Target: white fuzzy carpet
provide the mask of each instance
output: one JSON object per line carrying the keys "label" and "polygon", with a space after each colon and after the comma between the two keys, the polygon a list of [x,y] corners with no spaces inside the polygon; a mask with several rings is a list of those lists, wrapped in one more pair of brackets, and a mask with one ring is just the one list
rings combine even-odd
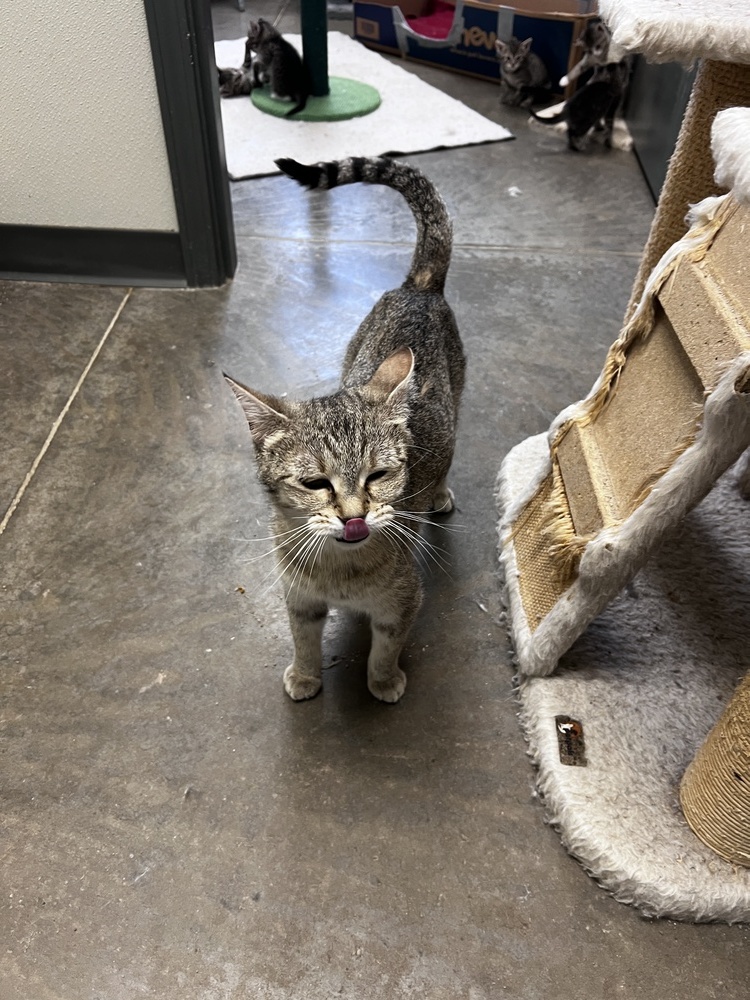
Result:
{"label": "white fuzzy carpet", "polygon": [[649,62],[679,62],[689,64],[701,58],[741,64],[750,64],[750,5],[747,0],[722,0],[719,6],[715,0],[650,0],[599,0],[599,13],[613,32],[613,41],[630,53],[642,53]]}
{"label": "white fuzzy carpet", "polygon": [[[381,106],[371,114],[341,122],[303,122],[274,117],[257,110],[248,96],[221,100],[221,107],[228,171],[233,179],[278,173],[274,160],[280,157],[291,157],[305,163],[339,159],[349,156],[372,156],[390,153],[409,153],[513,138],[510,132],[435,88],[340,32],[328,32],[329,74],[371,84],[381,93]],[[215,42],[216,64],[221,67],[240,67],[244,58],[244,38]],[[300,36],[287,34],[288,40],[301,50]]]}
{"label": "white fuzzy carpet", "polygon": [[[682,524],[681,529],[565,655],[553,677],[522,679],[520,687],[521,715],[549,822],[557,829],[566,848],[620,901],[636,904],[646,915],[693,921],[750,921],[750,869],[732,867],[703,845],[687,826],[679,806],[678,787],[683,772],[731,697],[735,685],[750,667],[750,506],[738,495],[731,470]],[[498,498],[501,507],[520,492],[547,441],[544,433],[519,444],[505,462],[505,495]],[[561,714],[582,722],[588,763],[585,767],[560,764],[555,720]]]}

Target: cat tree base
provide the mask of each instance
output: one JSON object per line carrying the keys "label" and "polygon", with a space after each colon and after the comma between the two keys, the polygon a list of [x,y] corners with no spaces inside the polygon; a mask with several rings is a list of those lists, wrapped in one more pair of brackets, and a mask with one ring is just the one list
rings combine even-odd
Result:
{"label": "cat tree base", "polygon": [[[341,77],[331,76],[329,80],[329,93],[324,96],[308,98],[306,108],[286,120],[291,122],[300,121],[313,122],[346,120],[366,115],[374,111],[380,106],[381,100],[379,92],[373,87],[364,83]],[[263,112],[284,119],[290,110],[291,103],[272,98],[266,86],[252,91],[251,98],[254,105]]]}

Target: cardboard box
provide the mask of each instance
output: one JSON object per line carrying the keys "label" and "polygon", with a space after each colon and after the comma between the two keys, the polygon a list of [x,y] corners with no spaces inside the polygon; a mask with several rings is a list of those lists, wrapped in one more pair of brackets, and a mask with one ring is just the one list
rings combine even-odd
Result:
{"label": "cardboard box", "polygon": [[510,6],[488,0],[456,0],[453,23],[448,39],[433,39],[417,34],[411,27],[399,6],[374,0],[354,0],[354,37],[369,47],[458,72],[499,82],[499,63],[495,48],[496,39],[533,37],[532,49],[545,61],[554,90],[556,83],[580,59],[580,51],[575,45],[588,20],[596,14],[596,0],[520,0],[519,6]]}
{"label": "cardboard box", "polygon": [[377,0],[380,5],[392,7],[399,7],[402,13],[406,18],[421,17],[425,14],[430,6],[430,0]]}

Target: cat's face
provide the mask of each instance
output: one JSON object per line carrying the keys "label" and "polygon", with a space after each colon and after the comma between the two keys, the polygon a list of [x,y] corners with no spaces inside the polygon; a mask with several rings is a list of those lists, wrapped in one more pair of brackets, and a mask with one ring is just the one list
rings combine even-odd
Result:
{"label": "cat's face", "polygon": [[317,546],[356,547],[379,532],[394,533],[394,505],[405,495],[408,478],[407,462],[410,440],[407,424],[411,354],[403,354],[401,367],[383,384],[375,384],[381,369],[363,389],[343,390],[329,397],[294,403],[254,393],[228,379],[248,419],[255,446],[259,476],[275,506],[292,526],[289,541],[312,544],[311,551],[317,551]]}
{"label": "cat's face", "polygon": [[257,22],[250,22],[246,47],[246,56],[251,51],[256,51],[264,39],[266,39],[273,30],[271,25],[261,17]]}
{"label": "cat's face", "polygon": [[611,37],[610,31],[603,22],[598,21],[588,24],[578,44],[586,51],[594,62],[603,62],[607,58]]}
{"label": "cat's face", "polygon": [[503,41],[498,39],[495,44],[497,52],[500,58],[501,65],[503,72],[507,75],[512,75],[520,70],[526,61],[532,40],[531,37],[519,43],[514,37],[508,44]]}

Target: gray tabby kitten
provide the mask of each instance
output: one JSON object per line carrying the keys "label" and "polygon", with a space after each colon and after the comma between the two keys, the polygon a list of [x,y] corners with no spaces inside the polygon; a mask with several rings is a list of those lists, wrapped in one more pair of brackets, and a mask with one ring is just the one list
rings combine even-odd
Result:
{"label": "gray tabby kitten", "polygon": [[368,689],[379,700],[396,703],[405,690],[406,678],[397,661],[423,598],[415,561],[419,525],[429,512],[447,513],[453,509],[453,496],[446,482],[453,455],[459,402],[464,382],[465,360],[454,316],[443,295],[452,246],[452,229],[445,205],[430,181],[415,168],[383,158],[353,158],[306,167],[290,159],[276,161],[281,170],[309,188],[328,188],[362,181],[391,187],[403,194],[417,221],[417,241],[409,272],[401,287],[385,293],[363,321],[346,349],[340,389],[329,396],[294,402],[255,391],[227,378],[246,415],[255,447],[258,473],[273,506],[273,527],[294,646],[294,660],[284,673],[284,688],[294,701],[314,697],[321,688],[321,636],[329,607],[347,608],[366,615],[371,623],[372,643],[367,666]]}
{"label": "gray tabby kitten", "polygon": [[533,39],[528,38],[521,42],[513,36],[507,43],[499,39],[494,44],[500,60],[501,90],[500,100],[503,104],[515,106],[528,107],[536,101],[547,99],[550,89],[550,83],[546,67],[540,57],[530,50]]}
{"label": "gray tabby kitten", "polygon": [[286,118],[304,109],[311,90],[311,85],[308,71],[296,49],[267,21],[261,18],[256,22],[251,22],[246,43],[246,55],[242,70],[252,73],[253,85],[258,86],[268,82],[272,98],[297,102],[286,114]]}
{"label": "gray tabby kitten", "polygon": [[250,94],[252,87],[252,80],[250,74],[244,70],[232,68],[218,68],[219,89],[221,97],[228,98]]}
{"label": "gray tabby kitten", "polygon": [[582,57],[560,81],[560,86],[565,87],[589,69],[618,62],[624,59],[626,55],[625,51],[616,46],[612,42],[611,32],[605,23],[599,18],[594,18],[588,22],[581,36],[576,42],[576,46],[584,50]]}

